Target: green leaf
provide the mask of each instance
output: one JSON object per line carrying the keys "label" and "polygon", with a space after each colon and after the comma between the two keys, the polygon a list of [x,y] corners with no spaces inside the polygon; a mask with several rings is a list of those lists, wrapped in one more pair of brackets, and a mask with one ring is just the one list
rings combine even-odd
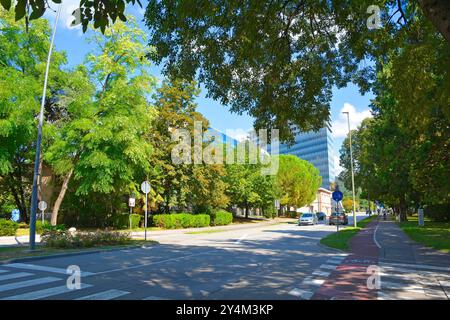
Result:
{"label": "green leaf", "polygon": [[26,0],[18,0],[18,1],[15,7],[15,21],[17,21],[21,19],[25,16],[26,12]]}
{"label": "green leaf", "polygon": [[0,0],[1,5],[7,10],[9,10],[11,7],[11,0]]}
{"label": "green leaf", "polygon": [[45,12],[45,7],[40,7],[33,10],[33,11],[30,15],[30,20],[34,20],[39,18],[42,17]]}

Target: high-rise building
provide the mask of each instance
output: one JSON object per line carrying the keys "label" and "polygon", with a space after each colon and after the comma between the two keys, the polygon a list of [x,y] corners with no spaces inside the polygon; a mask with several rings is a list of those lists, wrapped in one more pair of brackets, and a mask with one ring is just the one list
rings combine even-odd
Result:
{"label": "high-rise building", "polygon": [[333,146],[334,142],[330,130],[325,127],[316,132],[307,132],[305,133],[294,130],[296,132],[294,145],[289,146],[286,144],[280,144],[279,150],[279,154],[290,154],[298,156],[300,158],[310,162],[319,170],[322,177],[322,183],[321,187],[329,190],[331,186],[331,183],[335,181],[334,151]]}

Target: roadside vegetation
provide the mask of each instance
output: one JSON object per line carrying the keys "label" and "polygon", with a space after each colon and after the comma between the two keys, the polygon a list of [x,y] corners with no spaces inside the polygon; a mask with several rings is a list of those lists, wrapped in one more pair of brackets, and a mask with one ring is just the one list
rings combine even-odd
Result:
{"label": "roadside vegetation", "polygon": [[337,232],[328,235],[320,240],[320,243],[326,246],[337,249],[345,251],[350,251],[350,242],[353,237],[357,235],[360,231],[366,227],[368,223],[378,218],[377,214],[371,216],[366,218],[358,222],[356,228],[352,227],[343,227]]}
{"label": "roadside vegetation", "polygon": [[418,225],[418,216],[412,216],[408,217],[408,221],[400,222],[399,225],[404,232],[413,240],[425,246],[430,247],[434,249],[441,250],[446,252],[450,252],[450,221],[432,221],[429,219],[425,219],[423,228]]}

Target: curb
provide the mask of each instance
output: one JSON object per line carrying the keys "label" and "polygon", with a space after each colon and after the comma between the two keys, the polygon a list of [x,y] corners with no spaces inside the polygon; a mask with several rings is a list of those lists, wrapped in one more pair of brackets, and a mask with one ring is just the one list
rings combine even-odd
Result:
{"label": "curb", "polygon": [[340,249],[329,247],[320,243],[320,239],[318,243],[317,241],[317,245],[322,248],[322,249],[336,252],[341,253],[351,254],[351,252],[345,251]]}
{"label": "curb", "polygon": [[[0,265],[13,263],[17,263],[38,260],[42,260],[54,258],[58,258],[72,256],[91,254],[114,251],[123,250],[136,249],[141,248],[142,245],[133,245],[129,246],[126,246],[118,248],[99,249],[95,250],[83,251],[77,251],[68,253],[64,253],[52,254],[41,256],[34,256],[30,257],[16,258],[5,260],[0,261]],[[160,243],[155,243],[151,245],[157,245]]]}

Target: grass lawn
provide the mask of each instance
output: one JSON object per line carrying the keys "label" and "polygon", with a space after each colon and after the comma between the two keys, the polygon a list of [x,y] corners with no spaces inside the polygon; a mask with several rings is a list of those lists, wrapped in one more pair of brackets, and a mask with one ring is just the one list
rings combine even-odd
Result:
{"label": "grass lawn", "polygon": [[0,247],[0,261],[5,260],[19,258],[41,256],[46,256],[65,253],[78,252],[85,252],[101,250],[109,250],[109,249],[125,247],[147,245],[153,245],[159,242],[151,240],[146,241],[138,239],[132,239],[126,243],[118,245],[98,246],[86,248],[73,248],[69,249],[57,248],[50,248],[40,245],[36,245],[36,252],[28,252],[29,248],[28,246]]}
{"label": "grass lawn", "polygon": [[409,216],[407,222],[400,222],[399,225],[404,232],[413,240],[426,246],[429,247],[447,252],[450,252],[450,222],[433,222],[426,219],[422,228],[418,226],[418,216]]}
{"label": "grass lawn", "polygon": [[357,223],[357,227],[350,227],[342,228],[340,231],[332,233],[321,239],[320,243],[324,245],[332,248],[339,249],[345,251],[349,251],[350,247],[350,241],[361,229],[365,228],[368,223],[377,218],[376,214],[366,218],[362,220]]}

